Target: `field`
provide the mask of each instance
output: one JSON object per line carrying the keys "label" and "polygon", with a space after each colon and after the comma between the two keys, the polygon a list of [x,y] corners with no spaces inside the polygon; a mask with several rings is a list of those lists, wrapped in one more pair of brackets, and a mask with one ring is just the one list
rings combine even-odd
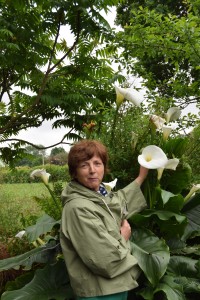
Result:
{"label": "field", "polygon": [[35,196],[41,197],[43,195],[48,197],[49,193],[43,183],[26,183],[24,184],[0,184],[0,241],[5,241],[9,238],[12,237],[17,233],[24,228],[24,221],[28,225],[32,225],[35,219],[43,213],[37,203],[35,202],[34,197]]}

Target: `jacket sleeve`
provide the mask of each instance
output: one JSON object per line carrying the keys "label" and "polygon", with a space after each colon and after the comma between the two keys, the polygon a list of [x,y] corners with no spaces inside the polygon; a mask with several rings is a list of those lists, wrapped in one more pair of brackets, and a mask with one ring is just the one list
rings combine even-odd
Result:
{"label": "jacket sleeve", "polygon": [[[136,181],[134,181],[132,182],[124,188],[118,191],[117,193],[119,198],[122,199],[125,199],[127,206],[127,210],[128,212],[126,217],[127,219],[133,215],[134,214],[139,212],[145,208],[146,208],[147,204],[143,194],[139,185]],[[123,201],[121,200],[121,204]]]}
{"label": "jacket sleeve", "polygon": [[[63,220],[62,229],[63,233],[69,237],[77,254],[88,268],[95,274],[108,278],[113,278],[127,271],[137,264],[137,260],[130,254],[128,247],[124,246],[120,233],[118,234],[119,230],[116,223],[116,237],[113,237],[107,230],[101,219],[96,215],[94,211],[88,210],[88,208],[82,207],[74,207],[67,214],[67,224]],[[68,223],[67,233],[66,230],[66,226]]]}

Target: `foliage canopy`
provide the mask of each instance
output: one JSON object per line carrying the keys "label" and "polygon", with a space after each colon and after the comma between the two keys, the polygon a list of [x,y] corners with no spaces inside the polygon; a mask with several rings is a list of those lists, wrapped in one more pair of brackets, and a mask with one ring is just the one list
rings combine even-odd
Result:
{"label": "foliage canopy", "polygon": [[2,159],[8,162],[23,154],[23,150],[19,148],[24,145],[24,141],[11,138],[23,129],[40,126],[44,120],[56,120],[52,126],[57,127],[62,125],[66,126],[66,133],[62,141],[66,138],[74,140],[78,137],[74,130],[81,131],[83,123],[87,121],[89,115],[99,112],[101,106],[109,106],[112,101],[111,92],[108,92],[115,77],[108,58],[113,54],[114,49],[105,43],[113,38],[113,34],[109,24],[102,16],[102,12],[107,12],[110,6],[115,5],[119,2],[115,0],[97,1],[70,1],[48,1],[44,0],[28,1],[2,1],[0,5],[1,16],[0,21],[0,39],[1,43],[0,66],[0,115],[0,126],[1,142],[11,142],[10,147],[0,147]]}

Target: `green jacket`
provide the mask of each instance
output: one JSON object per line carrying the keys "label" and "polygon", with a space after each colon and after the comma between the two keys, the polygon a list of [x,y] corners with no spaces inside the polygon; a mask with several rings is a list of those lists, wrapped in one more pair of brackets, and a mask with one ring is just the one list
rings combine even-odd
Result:
{"label": "green jacket", "polygon": [[125,208],[128,210],[127,218],[133,214],[140,211],[146,206],[146,202],[138,184],[135,181],[119,191],[110,193],[105,197],[97,192],[92,191],[76,182],[73,181],[67,185],[62,194],[63,206],[60,241],[64,257],[68,271],[72,288],[76,294],[81,297],[90,297],[106,295],[130,290],[138,286],[136,280],[139,273],[139,269],[137,265],[137,261],[130,252],[130,241],[127,242],[120,233],[121,222]]}

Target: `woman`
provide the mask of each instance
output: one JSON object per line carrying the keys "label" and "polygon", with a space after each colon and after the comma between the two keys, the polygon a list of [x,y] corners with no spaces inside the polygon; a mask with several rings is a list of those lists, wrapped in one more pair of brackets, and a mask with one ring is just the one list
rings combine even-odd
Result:
{"label": "woman", "polygon": [[149,171],[141,166],[139,175],[134,181],[124,188],[115,192],[107,193],[105,187],[102,183],[104,175],[107,171],[108,156],[106,147],[100,142],[93,140],[82,140],[71,147],[68,157],[69,172],[72,180],[67,186],[62,193],[63,207],[60,242],[68,271],[72,288],[77,296],[78,300],[88,299],[93,300],[101,299],[112,300],[123,300],[127,299],[128,290],[134,289],[138,285],[136,281],[139,273],[137,261],[130,252],[130,245],[129,240],[131,233],[131,229],[129,223],[124,219],[141,210],[147,205],[140,189],[140,186],[146,177]]}

